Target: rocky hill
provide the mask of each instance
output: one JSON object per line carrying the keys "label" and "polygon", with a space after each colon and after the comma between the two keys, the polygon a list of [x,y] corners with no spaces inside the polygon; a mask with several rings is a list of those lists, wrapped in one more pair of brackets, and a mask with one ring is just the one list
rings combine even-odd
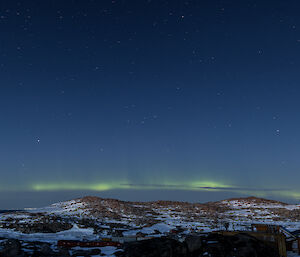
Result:
{"label": "rocky hill", "polygon": [[121,201],[116,199],[108,199],[91,196],[53,204],[44,208],[33,208],[22,211],[4,213],[0,214],[0,238],[10,238],[20,240],[30,246],[30,242],[43,242],[48,244],[57,251],[56,245],[58,240],[81,240],[98,241],[103,239],[116,240],[123,242],[131,241],[140,238],[151,238],[172,237],[181,238],[191,234],[210,232],[216,230],[226,229],[242,231],[248,230],[252,223],[261,223],[281,225],[292,231],[300,229],[300,205],[293,205],[271,200],[253,197],[229,199],[216,202],[200,203],[195,203],[168,201],[138,202]]}

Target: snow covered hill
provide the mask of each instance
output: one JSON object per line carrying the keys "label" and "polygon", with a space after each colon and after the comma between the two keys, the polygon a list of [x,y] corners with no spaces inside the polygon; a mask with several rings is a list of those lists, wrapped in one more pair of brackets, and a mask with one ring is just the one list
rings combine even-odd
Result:
{"label": "snow covered hill", "polygon": [[300,230],[300,205],[291,205],[275,201],[254,197],[224,200],[217,202],[211,202],[203,204],[195,203],[165,201],[145,202],[129,202],[112,199],[105,199],[97,197],[85,197],[83,198],[57,203],[44,208],[32,208],[17,212],[0,214],[0,238],[15,238],[27,242],[40,241],[54,245],[59,239],[80,240],[100,240],[104,238],[116,239],[126,241],[138,237],[160,237],[166,235],[185,235],[195,232],[208,232],[223,229],[227,226],[232,230],[247,230],[254,223],[276,224],[281,225],[291,231]]}

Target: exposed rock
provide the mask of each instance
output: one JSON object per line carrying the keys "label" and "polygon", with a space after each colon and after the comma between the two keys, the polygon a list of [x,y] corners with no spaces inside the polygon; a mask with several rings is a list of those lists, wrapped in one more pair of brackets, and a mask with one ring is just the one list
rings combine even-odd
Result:
{"label": "exposed rock", "polygon": [[117,257],[123,257],[124,256],[124,252],[121,250],[117,251],[113,254]]}
{"label": "exposed rock", "polygon": [[126,246],[124,252],[123,256],[126,257],[187,257],[187,247],[183,244],[175,240],[167,238],[156,238],[154,239],[146,240],[130,243]]}
{"label": "exposed rock", "polygon": [[40,253],[44,256],[50,256],[55,255],[55,253],[48,244],[44,244],[41,246]]}
{"label": "exposed rock", "polygon": [[12,239],[8,239],[5,241],[0,243],[0,256],[3,257],[18,257],[25,256],[24,252],[21,249],[21,245],[19,241],[20,240]]}
{"label": "exposed rock", "polygon": [[187,246],[188,252],[193,253],[201,250],[202,244],[202,238],[200,236],[196,236],[190,235],[186,237],[185,242]]}
{"label": "exposed rock", "polygon": [[29,234],[32,233],[56,233],[62,231],[71,229],[73,226],[72,224],[65,222],[46,222],[40,221],[42,222],[30,223],[26,224],[20,223],[11,223],[3,228],[7,228],[14,229],[23,233]]}
{"label": "exposed rock", "polygon": [[75,256],[73,257],[78,256],[88,256],[99,255],[101,254],[101,250],[100,249],[96,249],[95,247],[95,249],[79,250],[74,250],[72,254],[72,257]]}
{"label": "exposed rock", "polygon": [[130,243],[125,248],[123,256],[126,257],[203,257],[207,256],[214,257],[233,257],[231,256],[240,257],[279,257],[276,248],[268,245],[253,237],[246,234],[239,234],[232,236],[224,236],[212,233],[207,236],[188,236],[185,241],[185,243],[181,243],[178,241],[167,238],[160,238]]}
{"label": "exposed rock", "polygon": [[70,256],[69,250],[67,249],[62,248],[60,249],[59,250],[59,256],[63,256],[66,257]]}
{"label": "exposed rock", "polygon": [[[266,244],[259,240],[247,234],[240,233],[233,236],[224,236],[212,233],[203,241],[203,245],[202,252],[208,253],[212,257],[233,257],[231,256],[240,257],[279,257],[278,253],[276,248]],[[204,256],[203,254],[199,256]]]}

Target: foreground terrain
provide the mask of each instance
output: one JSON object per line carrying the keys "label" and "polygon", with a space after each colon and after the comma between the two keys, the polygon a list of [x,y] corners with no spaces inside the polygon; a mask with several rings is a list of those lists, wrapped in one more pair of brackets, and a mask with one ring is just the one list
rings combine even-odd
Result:
{"label": "foreground terrain", "polygon": [[[180,251],[169,256],[192,256],[186,254],[196,245],[203,245],[202,250],[193,256],[214,256],[213,251],[225,252],[225,248],[229,251],[237,250],[237,245],[226,246],[231,242],[244,242],[243,245],[251,245],[270,253],[270,249],[265,249],[254,239],[241,234],[237,235],[233,238],[223,237],[204,233],[218,230],[249,231],[253,223],[275,224],[283,226],[289,231],[295,231],[300,229],[300,205],[291,205],[275,201],[252,197],[226,200],[202,204],[194,203],[164,201],[146,202],[128,202],[111,199],[106,199],[95,197],[85,197],[78,199],[57,203],[45,208],[37,208],[14,212],[5,212],[0,215],[0,256],[131,256],[149,256],[137,251],[140,247],[154,253],[154,249],[164,249],[164,246]],[[72,248],[65,248],[57,245],[59,240],[118,242],[118,244],[110,244],[106,246],[88,247],[77,246]],[[191,238],[191,235],[202,235],[202,240],[197,237]],[[13,255],[9,255],[9,251],[15,251]],[[237,252],[231,256],[239,256]],[[203,240],[203,234],[208,239]],[[290,256],[298,256],[291,253]]]}

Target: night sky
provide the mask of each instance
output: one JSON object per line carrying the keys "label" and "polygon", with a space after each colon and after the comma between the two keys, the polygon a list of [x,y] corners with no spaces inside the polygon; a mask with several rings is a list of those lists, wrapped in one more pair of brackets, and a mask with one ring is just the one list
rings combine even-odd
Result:
{"label": "night sky", "polygon": [[300,15],[300,2],[296,0],[255,1],[145,0],[65,0],[25,1],[1,0],[0,8],[0,209],[48,205],[52,202],[88,195],[119,198],[125,200],[153,200],[164,199],[202,202],[236,196],[254,195],[293,202],[300,201]]}

